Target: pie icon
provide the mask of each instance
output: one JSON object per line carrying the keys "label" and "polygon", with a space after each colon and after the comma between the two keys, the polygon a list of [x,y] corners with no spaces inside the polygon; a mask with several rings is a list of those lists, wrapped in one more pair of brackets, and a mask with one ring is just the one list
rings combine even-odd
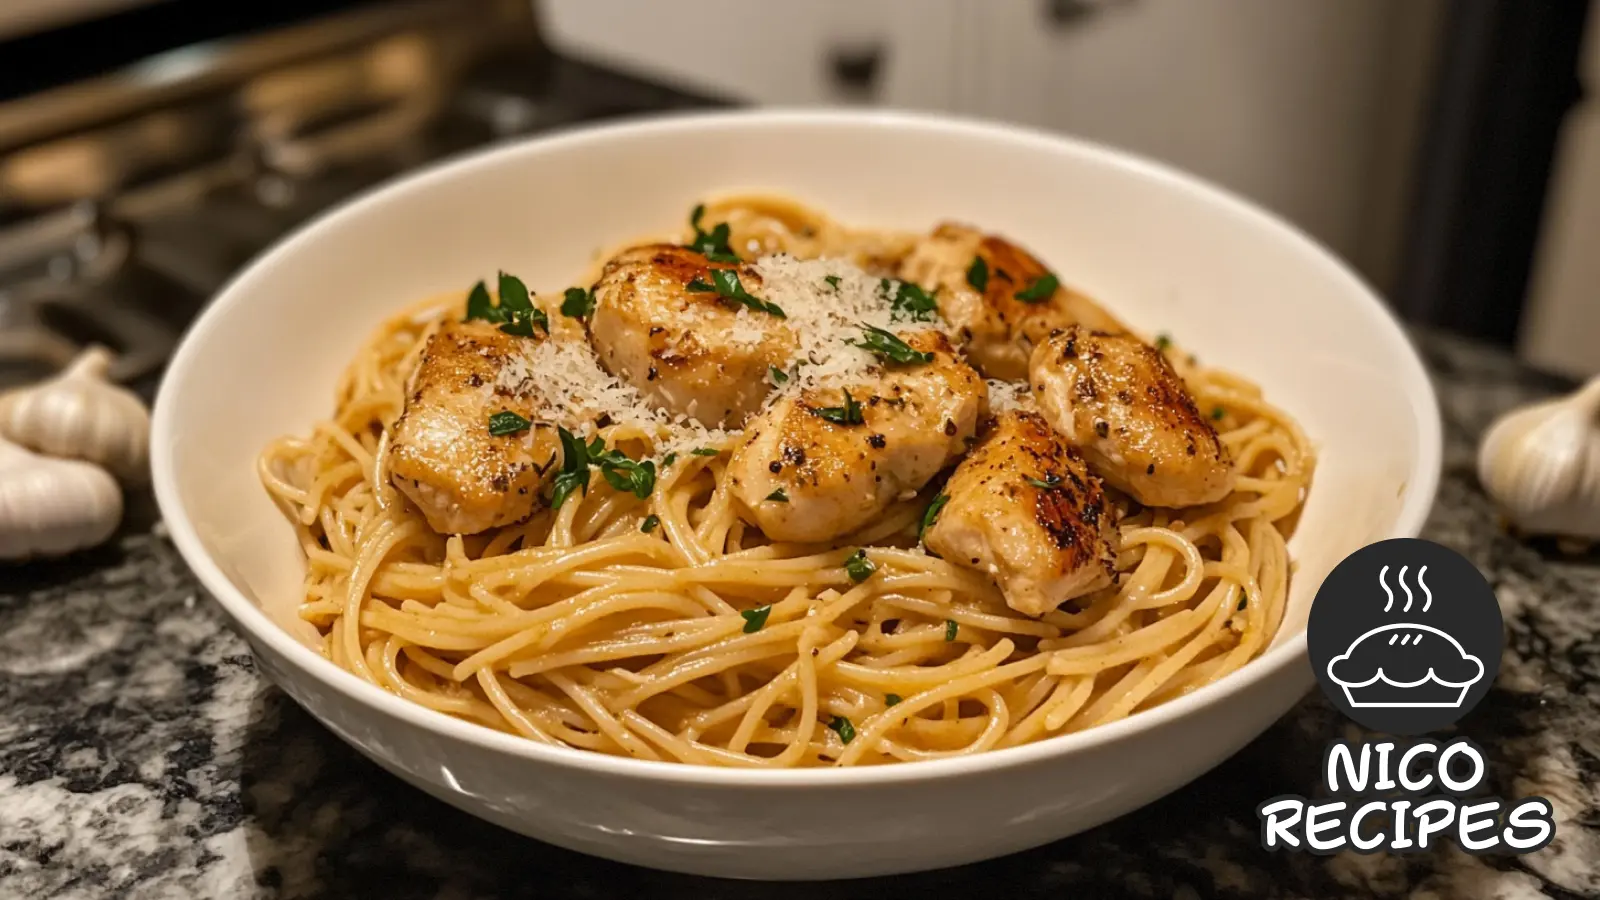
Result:
{"label": "pie icon", "polygon": [[1326,670],[1330,679],[1339,685],[1352,708],[1391,707],[1460,707],[1469,689],[1485,676],[1483,661],[1467,652],[1455,638],[1436,627],[1414,623],[1395,623],[1374,628],[1360,635],[1345,652],[1331,659]]}

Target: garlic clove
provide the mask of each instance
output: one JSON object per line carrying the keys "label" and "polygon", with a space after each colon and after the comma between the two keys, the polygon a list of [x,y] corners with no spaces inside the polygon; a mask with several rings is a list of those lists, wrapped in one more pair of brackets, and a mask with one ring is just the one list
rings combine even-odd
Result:
{"label": "garlic clove", "polygon": [[1481,483],[1512,525],[1527,533],[1573,537],[1600,537],[1600,377],[1572,395],[1533,404],[1510,412],[1491,425],[1480,446],[1478,466]]}
{"label": "garlic clove", "polygon": [[114,533],[123,515],[123,498],[116,481],[106,470],[86,462],[41,456],[0,438],[0,559],[15,560],[39,556],[56,556],[100,544]]}
{"label": "garlic clove", "polygon": [[83,352],[66,370],[48,381],[0,396],[0,435],[45,455],[84,460],[105,467],[125,483],[140,484],[148,478],[149,412],[139,397],[105,377],[113,355],[98,345]]}

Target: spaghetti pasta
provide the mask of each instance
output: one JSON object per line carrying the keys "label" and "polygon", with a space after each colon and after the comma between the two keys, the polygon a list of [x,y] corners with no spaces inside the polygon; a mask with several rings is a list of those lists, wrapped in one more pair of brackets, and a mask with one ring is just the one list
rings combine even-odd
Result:
{"label": "spaghetti pasta", "polygon": [[[774,544],[739,519],[724,476],[736,431],[703,454],[682,454],[663,467],[645,499],[599,480],[554,511],[543,509],[524,522],[472,536],[438,535],[387,481],[383,468],[387,432],[402,412],[406,382],[439,313],[462,302],[455,297],[402,312],[383,324],[359,351],[336,387],[333,417],[302,437],[281,437],[260,455],[260,478],[297,530],[308,567],[299,615],[316,628],[324,655],[360,678],[434,710],[539,742],[646,759],[741,767],[852,765],[929,759],[1013,746],[1109,722],[1172,699],[1232,672],[1263,651],[1283,617],[1291,567],[1286,541],[1311,480],[1315,457],[1300,427],[1245,380],[1169,353],[1202,409],[1210,410],[1240,474],[1233,492],[1220,502],[1191,509],[1128,508],[1121,521],[1118,583],[1034,619],[1011,610],[989,578],[928,554],[918,544],[918,525],[932,493],[898,502],[866,530],[829,545]],[[708,208],[707,218],[730,223],[733,247],[747,253],[847,258],[873,268],[906,253],[910,236],[850,229],[787,199],[731,198]],[[632,425],[601,425],[598,436],[641,457],[654,453],[653,435]],[[859,583],[846,564],[861,549],[876,569]]]}

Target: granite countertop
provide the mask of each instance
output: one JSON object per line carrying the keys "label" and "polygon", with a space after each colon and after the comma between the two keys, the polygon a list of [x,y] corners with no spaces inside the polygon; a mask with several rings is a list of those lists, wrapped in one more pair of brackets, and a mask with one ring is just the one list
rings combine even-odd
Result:
{"label": "granite countertop", "polygon": [[0,898],[327,897],[439,898],[518,897],[586,898],[835,897],[1041,896],[1238,897],[1600,897],[1600,603],[1600,563],[1559,557],[1503,535],[1473,473],[1475,440],[1492,416],[1509,406],[1564,386],[1526,371],[1498,352],[1439,336],[1420,340],[1440,390],[1446,429],[1445,475],[1425,536],[1464,552],[1490,577],[1504,609],[1511,636],[1497,686],[1460,728],[1490,752],[1490,775],[1500,796],[1545,795],[1555,806],[1557,830],[1553,845],[1526,857],[1472,857],[1453,847],[1413,856],[1269,854],[1259,847],[1254,807],[1273,794],[1315,793],[1322,746],[1354,729],[1315,694],[1233,759],[1178,793],[1097,830],[1019,855],[937,873],[819,886],[721,882],[643,870],[554,849],[481,823],[399,782],[350,750],[266,681],[156,525],[148,498],[135,498],[128,525],[113,545],[73,560],[0,569]]}

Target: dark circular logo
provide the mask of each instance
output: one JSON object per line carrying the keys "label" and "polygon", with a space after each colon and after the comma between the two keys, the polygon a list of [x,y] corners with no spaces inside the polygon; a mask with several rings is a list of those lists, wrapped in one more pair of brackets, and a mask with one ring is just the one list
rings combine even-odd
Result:
{"label": "dark circular logo", "polygon": [[1488,692],[1498,672],[1504,640],[1503,623],[1498,603],[1488,582],[1466,558],[1444,546],[1422,539],[1392,539],[1369,545],[1347,557],[1330,573],[1316,594],[1307,628],[1308,651],[1319,684],[1330,701],[1351,719],[1372,730],[1397,735],[1413,735],[1449,726],[1469,712]]}

